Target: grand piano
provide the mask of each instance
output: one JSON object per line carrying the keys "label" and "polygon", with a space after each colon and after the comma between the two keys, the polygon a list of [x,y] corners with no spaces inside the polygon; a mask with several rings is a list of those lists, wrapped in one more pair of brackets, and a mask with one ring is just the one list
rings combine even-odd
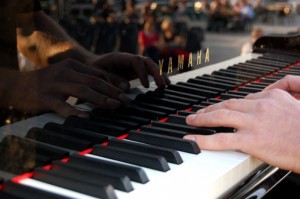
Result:
{"label": "grand piano", "polygon": [[233,129],[228,127],[200,128],[189,127],[185,123],[185,117],[190,114],[208,105],[232,98],[241,98],[250,93],[258,92],[268,85],[290,74],[295,75],[300,75],[299,34],[288,36],[264,36],[255,43],[253,53],[246,56],[234,58],[220,63],[198,68],[171,76],[172,84],[164,89],[157,89],[153,82],[147,90],[140,86],[134,87],[129,94],[133,101],[127,106],[114,111],[104,111],[90,104],[84,103],[76,104],[76,108],[91,111],[91,118],[85,119],[76,117],[62,118],[54,113],[48,113],[40,115],[9,125],[0,128],[0,154],[1,198],[79,198],[128,199],[169,198],[176,199],[182,198],[201,199],[226,198],[262,198],[291,172],[268,165],[261,161],[238,151],[204,151],[191,141],[183,140],[183,136],[189,133],[204,134],[212,134],[220,132],[234,133]]}

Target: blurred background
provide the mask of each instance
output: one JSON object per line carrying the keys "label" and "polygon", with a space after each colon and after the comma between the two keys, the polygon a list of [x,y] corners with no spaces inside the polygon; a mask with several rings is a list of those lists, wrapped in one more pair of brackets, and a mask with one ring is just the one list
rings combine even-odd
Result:
{"label": "blurred background", "polygon": [[270,34],[290,34],[297,33],[300,29],[300,0],[294,0],[171,0],[67,0],[42,0],[42,6],[45,12],[61,25],[73,38],[86,48],[98,54],[115,51],[119,51],[145,55],[151,57],[156,63],[160,59],[168,57],[175,57],[182,54],[208,48],[210,49],[210,64],[229,59],[250,52],[252,43],[260,36]]}

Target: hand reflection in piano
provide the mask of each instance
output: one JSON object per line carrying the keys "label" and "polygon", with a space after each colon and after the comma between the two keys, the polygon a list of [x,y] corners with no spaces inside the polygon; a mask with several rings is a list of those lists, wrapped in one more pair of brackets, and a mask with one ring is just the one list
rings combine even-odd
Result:
{"label": "hand reflection in piano", "polygon": [[[77,109],[65,102],[67,96],[72,96],[91,103],[105,109],[114,109],[123,104],[128,103],[129,99],[125,93],[129,88],[129,84],[128,80],[111,72],[122,67],[121,72],[128,71],[131,67],[145,87],[149,86],[148,78],[148,74],[153,76],[157,85],[163,87],[170,83],[169,79],[165,76],[160,76],[159,68],[155,63],[144,57],[122,53],[111,53],[96,59],[91,65],[103,65],[107,68],[93,67],[71,60],[64,60],[45,68],[29,72],[15,72],[2,70],[1,77],[4,86],[8,81],[10,89],[5,89],[0,97],[1,101],[1,106],[13,106],[18,110],[33,113],[38,113],[46,111],[52,111],[56,112],[62,116],[66,117],[70,115],[75,115],[83,117],[87,117],[87,113]],[[9,82],[15,82],[11,85]]]}
{"label": "hand reflection in piano", "polygon": [[[152,75],[158,87],[164,87],[171,82],[165,74],[161,75],[158,65],[148,58],[137,55],[116,52],[102,55],[98,55],[86,50],[78,44],[73,42],[67,34],[43,12],[38,11],[34,12],[17,14],[19,32],[17,35],[18,39],[17,42],[22,54],[41,67],[46,67],[35,71],[21,73],[3,70],[0,75],[0,89],[1,93],[0,100],[0,107],[5,107],[12,106],[18,110],[30,113],[37,113],[53,111],[64,117],[72,115],[87,117],[87,113],[77,109],[65,102],[68,97],[72,96],[105,109],[114,109],[128,102],[129,98],[125,93],[130,87],[129,81],[131,77],[135,77],[139,78],[143,86],[148,87],[149,85],[148,75]],[[42,27],[35,32],[39,34],[25,34],[23,33],[34,32],[38,27]],[[30,46],[35,46],[35,50],[32,50]],[[41,20],[32,20],[37,17]],[[128,74],[135,75],[129,77]]]}
{"label": "hand reflection in piano", "polygon": [[[237,129],[236,133],[221,133],[207,136],[199,135],[187,135],[184,139],[194,140],[202,149],[211,150],[239,150],[251,155],[269,164],[286,170],[290,170],[300,174],[300,163],[299,159],[300,155],[300,127],[299,123],[300,113],[300,102],[298,101],[300,90],[300,77],[288,75],[284,78],[267,87],[264,91],[246,96],[244,99],[231,99],[208,107],[200,110],[194,114],[188,116],[186,120],[189,125],[196,126],[222,126],[233,127]],[[293,93],[293,96],[289,93]]]}

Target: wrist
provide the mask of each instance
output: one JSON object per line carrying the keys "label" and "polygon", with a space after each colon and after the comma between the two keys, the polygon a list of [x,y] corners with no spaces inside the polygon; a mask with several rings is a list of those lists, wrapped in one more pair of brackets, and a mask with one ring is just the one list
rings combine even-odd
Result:
{"label": "wrist", "polygon": [[72,59],[82,63],[88,63],[88,62],[93,56],[94,55],[90,52],[79,46],[73,46],[71,47],[70,47],[64,51],[63,52],[57,53],[49,58],[48,60],[49,64],[53,64],[63,60],[66,59]]}

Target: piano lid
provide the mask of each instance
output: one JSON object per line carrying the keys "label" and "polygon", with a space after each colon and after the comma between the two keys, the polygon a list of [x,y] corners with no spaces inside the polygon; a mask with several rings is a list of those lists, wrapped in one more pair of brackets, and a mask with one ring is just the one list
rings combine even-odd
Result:
{"label": "piano lid", "polygon": [[279,52],[285,54],[295,55],[299,55],[300,53],[300,33],[294,33],[292,34],[283,34],[285,35],[280,34],[264,36],[260,38],[254,43],[253,48],[253,52],[258,53],[275,52]]}

